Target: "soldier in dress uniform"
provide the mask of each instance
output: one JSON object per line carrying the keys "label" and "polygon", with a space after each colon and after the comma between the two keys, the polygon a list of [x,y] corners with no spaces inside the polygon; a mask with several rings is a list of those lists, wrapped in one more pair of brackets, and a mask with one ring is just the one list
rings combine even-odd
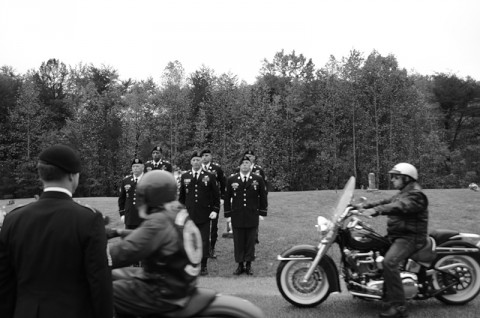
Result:
{"label": "soldier in dress uniform", "polygon": [[249,150],[245,152],[244,156],[250,157],[249,158],[252,163],[252,166],[251,171],[253,174],[260,175],[264,180],[266,187],[267,185],[267,179],[265,174],[264,171],[261,166],[255,163],[256,157],[254,154],[255,153],[251,150]]}
{"label": "soldier in dress uniform", "polygon": [[139,158],[135,158],[132,162],[131,166],[132,174],[125,177],[122,181],[120,191],[120,195],[118,199],[118,203],[119,211],[121,218],[125,225],[125,229],[134,229],[138,227],[143,220],[139,215],[137,207],[136,190],[136,186],[139,180],[142,178],[144,169],[143,161]]}
{"label": "soldier in dress uniform", "polygon": [[260,216],[266,216],[268,205],[265,183],[261,176],[251,173],[251,167],[253,163],[248,156],[244,156],[240,163],[240,172],[228,178],[227,182],[224,205],[224,214],[227,219],[227,222],[231,222],[233,229],[234,251],[234,256],[238,266],[233,275],[238,275],[245,273],[248,275],[253,275],[253,271],[251,265],[255,258],[255,242]]}
{"label": "soldier in dress uniform", "polygon": [[147,172],[153,170],[165,170],[173,173],[173,169],[171,164],[168,160],[161,159],[162,151],[161,147],[159,146],[155,146],[157,147],[154,147],[151,153],[152,153],[152,160],[147,161],[145,164],[145,172]]}
{"label": "soldier in dress uniform", "polygon": [[[255,163],[256,157],[253,151],[251,150],[247,150],[244,155],[248,157],[251,160],[252,164],[252,173],[261,176],[264,180],[267,194],[268,196],[268,185],[266,176],[261,166]],[[257,227],[257,236],[255,241],[257,245],[259,243],[258,234],[259,230]]]}
{"label": "soldier in dress uniform", "polygon": [[[212,154],[210,149],[204,149],[200,154],[202,157],[202,162],[203,170],[213,173],[216,177],[218,186],[220,191],[220,205],[223,205],[225,192],[225,181],[226,181],[224,173],[220,165],[217,163],[212,162]],[[212,258],[217,258],[215,250],[215,246],[217,241],[218,235],[218,214],[217,217],[211,220],[210,242],[209,257]]]}
{"label": "soldier in dress uniform", "polygon": [[220,207],[220,193],[215,175],[202,169],[202,158],[199,153],[195,151],[191,156],[191,163],[192,169],[182,174],[180,182],[179,202],[185,205],[190,217],[199,229],[202,237],[203,255],[201,263],[201,275],[208,275],[207,262],[209,254],[210,220],[217,218]]}

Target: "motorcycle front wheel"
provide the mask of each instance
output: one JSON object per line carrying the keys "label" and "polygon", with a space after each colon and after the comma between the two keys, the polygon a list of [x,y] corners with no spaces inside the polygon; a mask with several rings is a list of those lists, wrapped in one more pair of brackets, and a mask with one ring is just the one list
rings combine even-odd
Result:
{"label": "motorcycle front wheel", "polygon": [[330,286],[325,269],[319,263],[313,273],[307,281],[304,281],[304,277],[313,262],[309,260],[289,260],[287,261],[281,261],[277,269],[276,280],[278,288],[282,296],[290,303],[298,307],[313,307],[318,305],[326,299],[329,295]]}
{"label": "motorcycle front wheel", "polygon": [[[480,265],[475,259],[467,255],[448,255],[440,258],[435,264],[435,268],[442,268],[442,266],[446,266],[456,264],[456,266],[445,270],[459,279],[458,283],[454,285],[445,293],[434,296],[444,303],[451,305],[462,305],[467,303],[474,299],[480,292]],[[435,289],[440,289],[447,286],[453,282],[453,278],[438,271],[433,274],[433,284]]]}

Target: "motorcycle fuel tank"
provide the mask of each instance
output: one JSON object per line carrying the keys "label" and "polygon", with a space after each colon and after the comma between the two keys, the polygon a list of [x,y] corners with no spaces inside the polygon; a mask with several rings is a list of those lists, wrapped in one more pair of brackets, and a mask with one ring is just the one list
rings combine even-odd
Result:
{"label": "motorcycle fuel tank", "polygon": [[376,250],[382,250],[386,249],[390,246],[390,242],[385,238],[376,233],[367,230],[363,228],[355,228],[350,230],[347,236],[347,244],[349,248],[361,251]]}

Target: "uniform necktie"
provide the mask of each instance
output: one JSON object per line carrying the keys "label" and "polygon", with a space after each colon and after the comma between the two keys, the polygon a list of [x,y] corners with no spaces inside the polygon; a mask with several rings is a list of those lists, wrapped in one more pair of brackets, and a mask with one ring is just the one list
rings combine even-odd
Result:
{"label": "uniform necktie", "polygon": [[245,184],[247,181],[247,177],[245,175],[243,180]]}
{"label": "uniform necktie", "polygon": [[199,173],[195,172],[194,175],[195,180],[197,180],[197,174]]}
{"label": "uniform necktie", "polygon": [[134,182],[136,185],[137,181],[137,178],[134,178]]}

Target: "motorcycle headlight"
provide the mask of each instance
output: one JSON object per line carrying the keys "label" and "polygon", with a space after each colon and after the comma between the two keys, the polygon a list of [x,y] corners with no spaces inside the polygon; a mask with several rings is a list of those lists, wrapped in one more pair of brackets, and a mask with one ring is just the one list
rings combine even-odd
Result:
{"label": "motorcycle headlight", "polygon": [[323,235],[325,235],[328,231],[331,225],[331,221],[322,216],[318,216],[317,220],[317,224],[316,226],[318,231]]}

